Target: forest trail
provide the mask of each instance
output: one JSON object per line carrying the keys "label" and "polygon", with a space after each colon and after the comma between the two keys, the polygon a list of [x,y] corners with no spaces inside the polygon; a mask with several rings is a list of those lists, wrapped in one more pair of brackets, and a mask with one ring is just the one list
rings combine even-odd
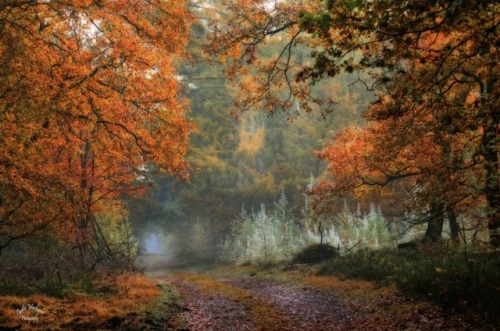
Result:
{"label": "forest trail", "polygon": [[223,331],[242,330],[480,330],[477,325],[473,325],[462,316],[445,314],[437,307],[425,303],[409,300],[395,294],[394,290],[389,288],[375,288],[370,282],[347,280],[343,281],[333,277],[323,277],[291,272],[264,272],[249,268],[216,268],[211,270],[164,270],[153,273],[152,277],[165,282],[179,293],[182,301],[182,310],[170,324],[170,330],[219,330]]}
{"label": "forest trail", "polygon": [[352,323],[361,317],[346,306],[336,297],[308,287],[301,287],[285,282],[277,282],[258,277],[238,278],[233,277],[217,278],[200,274],[176,273],[162,277],[175,287],[182,297],[184,302],[184,310],[181,314],[179,321],[189,330],[352,330]]}

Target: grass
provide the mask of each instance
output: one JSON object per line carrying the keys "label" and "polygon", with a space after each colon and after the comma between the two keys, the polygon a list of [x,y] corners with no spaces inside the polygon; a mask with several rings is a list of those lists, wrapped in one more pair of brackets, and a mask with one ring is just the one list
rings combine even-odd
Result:
{"label": "grass", "polygon": [[[90,279],[85,282],[76,282],[67,287],[67,291],[62,298],[48,295],[34,294],[27,296],[0,296],[0,326],[15,326],[28,323],[20,319],[16,310],[31,304],[39,307],[45,313],[38,316],[38,322],[28,326],[34,330],[44,330],[51,329],[58,330],[71,329],[75,330],[96,329],[107,329],[136,330],[148,328],[159,328],[180,310],[178,302],[179,296],[167,286],[140,274],[129,273],[116,276],[103,276]],[[27,309],[26,314],[33,314]]]}
{"label": "grass", "polygon": [[322,265],[318,273],[324,275],[334,274],[343,278],[358,278],[372,281],[381,286],[389,285],[396,271],[407,258],[388,250],[379,251],[361,250],[356,252],[332,259]]}
{"label": "grass", "polygon": [[143,322],[143,326],[146,325],[161,329],[165,328],[161,326],[167,325],[169,322],[173,321],[182,310],[183,306],[180,294],[169,286],[164,282],[160,282],[158,285],[161,291],[161,295],[153,299],[150,303],[145,306],[145,312]]}
{"label": "grass", "polygon": [[408,296],[422,298],[439,304],[446,311],[469,312],[477,313],[494,322],[498,322],[500,309],[500,257],[491,253],[478,252],[469,254],[467,258],[461,252],[445,250],[440,248],[421,251],[399,252],[395,250],[384,250],[376,251],[362,250],[338,258],[332,259],[322,265],[318,273],[322,275],[334,275],[344,278],[357,278],[371,281],[378,287],[394,285],[402,293]]}
{"label": "grass", "polygon": [[70,296],[75,293],[86,293],[90,295],[97,295],[106,294],[106,288],[99,285],[103,280],[102,275],[89,273],[76,273],[63,279],[57,276],[45,277],[36,281],[19,278],[0,278],[0,295],[9,296],[19,296],[23,297],[38,294],[46,295],[50,297],[62,298]]}
{"label": "grass", "polygon": [[407,264],[396,273],[395,282],[398,288],[404,293],[421,296],[436,302],[447,310],[455,310],[464,311],[471,309],[479,313],[485,313],[488,318],[498,320],[498,314],[500,310],[500,258],[493,256],[476,254],[473,259],[466,260],[462,257],[458,256],[445,257],[441,256],[427,256],[418,262]]}

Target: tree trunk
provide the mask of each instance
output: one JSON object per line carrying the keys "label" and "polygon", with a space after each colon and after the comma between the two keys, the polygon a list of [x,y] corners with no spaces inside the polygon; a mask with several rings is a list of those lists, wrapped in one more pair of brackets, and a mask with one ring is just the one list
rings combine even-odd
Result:
{"label": "tree trunk", "polygon": [[482,148],[484,160],[484,177],[485,185],[484,189],[488,206],[488,226],[491,244],[496,248],[500,247],[500,182],[498,148],[498,142],[497,131],[500,120],[500,111],[493,106],[489,107],[490,101],[488,97],[493,87],[491,82],[481,86],[482,100],[484,111],[482,144]]}
{"label": "tree trunk", "polygon": [[440,241],[443,228],[444,219],[443,215],[444,207],[442,203],[433,202],[435,203],[432,203],[426,232],[424,236],[424,242],[429,243],[436,243]]}
{"label": "tree trunk", "polygon": [[488,226],[491,244],[496,248],[500,247],[500,193],[498,163],[498,151],[496,133],[496,125],[495,128],[485,128],[485,131],[483,135],[483,144],[484,152],[483,152],[485,167],[484,176],[485,174],[485,193],[488,206]]}
{"label": "tree trunk", "polygon": [[459,243],[459,226],[454,208],[450,206],[447,210],[447,215],[450,228],[450,237],[452,241],[455,245]]}
{"label": "tree trunk", "polygon": [[320,235],[320,245],[324,244],[323,243],[323,230],[321,221],[320,222],[319,220],[318,231]]}

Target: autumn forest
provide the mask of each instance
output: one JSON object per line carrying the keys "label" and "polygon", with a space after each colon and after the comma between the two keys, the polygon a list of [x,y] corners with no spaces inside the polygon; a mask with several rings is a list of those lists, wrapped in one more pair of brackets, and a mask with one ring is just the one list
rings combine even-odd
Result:
{"label": "autumn forest", "polygon": [[500,308],[500,4],[488,0],[72,0],[0,0],[0,330],[425,330],[496,329]]}

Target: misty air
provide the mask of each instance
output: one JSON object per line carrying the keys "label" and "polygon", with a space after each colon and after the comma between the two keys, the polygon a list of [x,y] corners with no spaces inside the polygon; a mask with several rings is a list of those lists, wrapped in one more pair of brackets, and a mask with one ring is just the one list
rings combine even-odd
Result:
{"label": "misty air", "polygon": [[283,0],[208,0],[34,1],[0,0],[0,330],[188,330],[192,331],[293,330],[498,330],[500,311],[500,5],[497,1]]}

